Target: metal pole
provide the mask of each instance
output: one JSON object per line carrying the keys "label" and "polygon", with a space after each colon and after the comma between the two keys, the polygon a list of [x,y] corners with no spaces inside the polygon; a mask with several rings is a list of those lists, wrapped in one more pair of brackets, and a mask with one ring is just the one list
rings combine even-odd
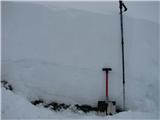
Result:
{"label": "metal pole", "polygon": [[[122,52],[122,71],[123,75],[122,73],[123,77],[123,110],[125,110],[125,67],[124,52],[124,37],[123,33],[124,35],[123,30],[123,12],[126,11],[127,11],[127,9],[123,2],[120,0],[119,1],[120,15],[120,19],[121,33],[121,38]],[[122,10],[124,6],[124,11],[122,11]]]}

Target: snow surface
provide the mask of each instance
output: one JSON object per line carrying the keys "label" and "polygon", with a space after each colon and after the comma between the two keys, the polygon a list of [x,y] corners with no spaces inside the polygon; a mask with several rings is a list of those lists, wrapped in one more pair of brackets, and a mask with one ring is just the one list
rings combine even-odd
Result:
{"label": "snow surface", "polygon": [[[55,114],[49,111],[42,109],[38,109],[30,104],[27,100],[32,100],[41,98],[47,101],[53,100],[68,103],[90,104],[96,106],[98,100],[102,100],[105,99],[105,75],[101,69],[105,66],[111,67],[113,70],[109,75],[109,92],[111,100],[115,100],[119,106],[122,106],[122,88],[121,53],[119,14],[108,14],[108,15],[73,9],[62,9],[56,6],[54,10],[42,5],[29,2],[2,2],[2,80],[6,80],[13,85],[16,95],[7,91],[2,90],[2,111],[2,118],[21,118],[25,117],[36,118],[45,118],[46,116],[57,117],[59,113]],[[126,71],[126,103],[127,109],[135,111],[135,112],[130,111],[114,115],[118,118],[129,117],[133,118],[136,114],[138,118],[145,117],[153,118],[153,116],[147,113],[154,113],[154,117],[158,117],[158,107],[159,103],[158,96],[159,96],[158,89],[158,35],[159,24],[146,20],[127,17],[127,13],[125,13],[124,21],[125,45]],[[15,106],[18,110],[21,105],[27,108],[21,113],[14,113],[13,107],[9,108],[11,102],[15,100]],[[35,114],[25,113],[32,108]],[[44,112],[44,114],[40,114],[38,113]],[[17,96],[20,100],[17,101]],[[143,112],[137,112],[137,110],[141,111]]]}
{"label": "snow surface", "polygon": [[124,112],[117,114],[113,116],[97,116],[96,113],[93,112],[89,113],[86,114],[82,112],[74,113],[70,110],[67,110],[59,112],[50,111],[49,109],[42,108],[41,106],[37,107],[34,106],[29,102],[25,99],[18,95],[17,95],[10,91],[5,89],[6,88],[2,88],[2,118],[7,119],[62,119],[66,118],[71,119],[113,119],[120,118],[118,119],[128,118],[149,119],[151,119],[156,118],[154,114],[142,112],[137,112],[132,111]]}

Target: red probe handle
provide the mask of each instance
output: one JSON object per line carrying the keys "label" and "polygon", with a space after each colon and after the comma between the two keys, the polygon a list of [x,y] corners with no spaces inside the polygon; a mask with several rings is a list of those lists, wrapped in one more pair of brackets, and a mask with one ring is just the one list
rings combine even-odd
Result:
{"label": "red probe handle", "polygon": [[112,70],[111,68],[101,68],[103,69],[101,70],[106,72],[106,97],[108,97],[108,72]]}
{"label": "red probe handle", "polygon": [[108,72],[106,72],[106,97],[108,97]]}

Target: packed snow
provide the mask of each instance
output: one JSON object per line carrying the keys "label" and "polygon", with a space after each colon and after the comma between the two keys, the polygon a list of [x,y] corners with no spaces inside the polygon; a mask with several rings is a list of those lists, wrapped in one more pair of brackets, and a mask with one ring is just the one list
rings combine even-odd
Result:
{"label": "packed snow", "polygon": [[64,102],[68,104],[88,104],[93,106],[97,106],[97,100],[105,100],[105,75],[101,69],[106,66],[112,68],[112,70],[109,74],[109,95],[110,100],[115,100],[120,107],[122,107],[122,84],[121,51],[120,28],[119,16],[118,12],[113,14],[103,14],[69,8],[61,9],[63,8],[53,5],[54,10],[42,4],[38,4],[31,2],[2,2],[2,80],[8,81],[13,87],[13,92],[7,90],[2,87],[2,118],[7,119],[14,119],[18,118],[23,119],[36,118],[34,119],[53,118],[85,118],[90,119],[94,118],[99,119],[108,118],[112,119],[135,118],[143,119],[150,118],[148,119],[158,118],[158,108],[159,102],[158,95],[158,34],[159,24],[154,22],[136,18],[128,17],[126,12],[125,14],[124,21],[126,72],[126,103],[127,111],[119,113],[113,116],[108,116],[104,117],[98,116],[93,112],[86,114],[82,112],[76,113],[76,114],[69,110],[66,110],[59,112],[52,111],[41,106],[33,106],[30,102],[31,100],[40,99],[47,101],[55,101]]}
{"label": "packed snow", "polygon": [[143,112],[132,111],[122,112],[113,116],[97,116],[95,112],[87,113],[88,114],[81,112],[75,113],[70,110],[67,110],[59,112],[50,111],[49,109],[46,109],[40,106],[38,107],[33,106],[31,103],[22,97],[18,95],[17,95],[10,91],[5,89],[6,88],[2,88],[2,108],[6,108],[4,109],[2,109],[2,118],[13,119],[51,119],[60,119],[64,118],[77,119],[107,119],[105,118],[113,119],[120,118],[118,119],[128,118],[149,119],[151,119],[156,118],[155,114],[154,114]]}

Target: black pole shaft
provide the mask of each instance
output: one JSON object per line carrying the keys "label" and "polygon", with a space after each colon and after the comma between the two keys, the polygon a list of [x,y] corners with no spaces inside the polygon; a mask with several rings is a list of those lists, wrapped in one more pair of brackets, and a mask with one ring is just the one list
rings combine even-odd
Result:
{"label": "black pole shaft", "polygon": [[123,77],[123,110],[125,110],[125,66],[124,53],[124,39],[123,26],[123,14],[122,7],[123,9],[123,4],[121,0],[119,0],[120,12],[120,18],[121,32],[121,38],[122,52],[122,71],[123,75],[122,73]]}

